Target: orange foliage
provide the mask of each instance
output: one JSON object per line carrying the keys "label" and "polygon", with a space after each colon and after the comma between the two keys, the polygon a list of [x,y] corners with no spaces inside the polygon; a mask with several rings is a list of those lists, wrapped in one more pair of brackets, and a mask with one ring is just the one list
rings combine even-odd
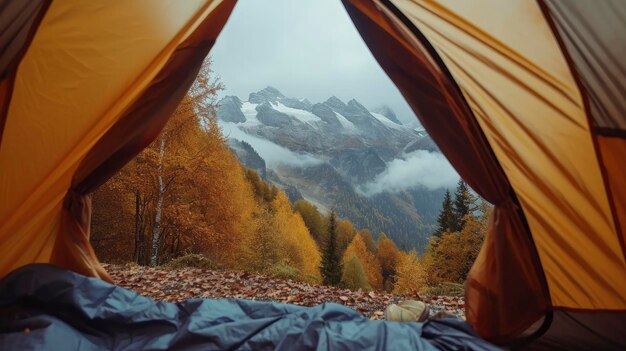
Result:
{"label": "orange foliage", "polygon": [[357,232],[352,223],[348,220],[343,219],[338,222],[337,229],[337,239],[339,251],[341,252],[346,249],[346,248],[355,236]]}
{"label": "orange foliage", "polygon": [[[238,161],[230,152],[218,126],[214,111],[216,91],[221,87],[208,77],[209,70],[206,66],[192,88],[170,119],[160,136],[95,194],[93,237],[93,243],[103,242],[95,248],[106,259],[106,246],[116,242],[134,242],[125,248],[117,248],[110,255],[131,258],[138,263],[147,264],[152,256],[157,264],[187,253],[202,253],[218,263],[231,264],[236,260],[245,236],[249,234],[254,226],[252,215],[255,205],[253,192]],[[124,230],[114,230],[106,224],[118,221],[124,224]]]}
{"label": "orange foliage", "polygon": [[383,280],[383,288],[387,291],[391,291],[395,282],[397,266],[400,258],[400,251],[392,240],[391,240],[383,233],[381,233],[379,238],[376,256],[381,265]]}
{"label": "orange foliage", "polygon": [[360,260],[366,275],[370,286],[375,290],[382,290],[383,286],[383,282],[381,268],[379,263],[375,256],[368,250],[361,236],[360,235],[356,235],[349,244],[343,256],[344,268],[348,261],[352,256],[356,256]]}
{"label": "orange foliage", "polygon": [[396,282],[394,288],[394,293],[404,294],[408,294],[422,291],[426,286],[426,273],[423,265],[417,256],[416,252],[414,250],[408,253],[401,252],[396,274]]}
{"label": "orange foliage", "polygon": [[491,206],[484,202],[477,206],[479,215],[469,214],[464,217],[464,225],[460,232],[447,233],[443,233],[440,238],[433,238],[430,243],[424,256],[424,263],[427,273],[428,283],[432,285],[436,285],[447,282],[463,283],[481,248],[487,229],[487,223],[492,211]]}
{"label": "orange foliage", "polygon": [[280,239],[284,251],[283,254],[287,261],[288,265],[298,269],[305,276],[309,275],[318,279],[321,278],[319,270],[321,259],[317,244],[311,236],[302,218],[299,213],[294,212],[288,199],[284,192],[279,192],[272,204],[274,210],[276,234]]}
{"label": "orange foliage", "polygon": [[323,244],[327,238],[327,219],[323,216],[320,213],[316,207],[310,203],[304,200],[298,200],[294,205],[297,212],[299,212],[308,228],[311,235],[315,240],[320,248],[324,246]]}
{"label": "orange foliage", "polygon": [[371,233],[368,229],[364,229],[360,231],[359,230],[359,234],[362,238],[365,244],[365,245],[370,252],[374,254],[376,253],[376,243],[375,243]]}

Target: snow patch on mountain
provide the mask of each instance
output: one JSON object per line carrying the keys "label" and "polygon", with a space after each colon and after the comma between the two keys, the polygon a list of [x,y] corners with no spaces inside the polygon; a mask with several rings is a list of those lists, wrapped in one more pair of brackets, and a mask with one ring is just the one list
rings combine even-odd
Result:
{"label": "snow patch on mountain", "polygon": [[337,112],[335,112],[335,114],[343,128],[350,132],[355,132],[358,130],[357,127],[344,116]]}
{"label": "snow patch on mountain", "polygon": [[279,102],[275,103],[272,103],[272,108],[277,111],[284,113],[295,118],[304,123],[310,124],[315,127],[317,122],[319,123],[323,121],[317,116],[310,112],[305,110],[288,107]]}
{"label": "snow patch on mountain", "polygon": [[392,121],[387,117],[381,114],[373,112],[371,112],[371,115],[381,122],[387,127],[389,128],[400,129],[405,129],[405,127],[396,123]]}
{"label": "snow patch on mountain", "polygon": [[329,161],[343,177],[350,180],[353,186],[361,188],[363,194],[376,194],[387,190],[398,191],[416,186],[422,186],[429,189],[452,186],[458,177],[417,120],[402,124],[390,107],[383,106],[371,111],[354,99],[345,103],[334,95],[323,102],[313,104],[306,99],[287,97],[275,88],[269,87],[249,94],[248,101],[241,101],[238,97],[228,96],[222,99],[223,106],[218,109],[218,120],[229,136],[250,143],[271,169],[278,164],[293,165],[309,165]]}
{"label": "snow patch on mountain", "polygon": [[245,124],[250,125],[260,125],[261,123],[257,118],[257,113],[256,108],[259,104],[251,103],[246,101],[242,103],[242,105],[241,110],[244,115],[246,119],[246,120]]}

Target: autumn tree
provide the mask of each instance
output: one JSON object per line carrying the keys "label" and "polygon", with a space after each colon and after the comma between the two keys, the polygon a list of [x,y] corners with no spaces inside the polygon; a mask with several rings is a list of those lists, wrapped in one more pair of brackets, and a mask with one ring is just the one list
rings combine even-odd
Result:
{"label": "autumn tree", "polygon": [[428,246],[424,259],[425,267],[429,284],[435,285],[447,282],[463,283],[481,248],[487,230],[488,220],[492,211],[491,206],[483,201],[476,210],[477,214],[469,214],[465,216],[465,224],[460,232],[446,233],[437,239],[437,244]]}
{"label": "autumn tree", "polygon": [[[157,139],[150,148],[156,148],[156,168],[154,172],[156,191],[154,209],[154,217],[151,232],[151,246],[150,265],[154,266],[158,263],[159,249],[164,241],[162,236],[166,233],[162,222],[166,192],[172,192],[172,182],[176,179],[180,183],[180,178],[189,175],[188,170],[201,166],[205,153],[211,144],[216,145],[223,144],[224,140],[217,127],[216,116],[216,108],[217,92],[223,88],[218,79],[212,78],[212,72],[210,68],[211,61],[207,60],[202,66],[196,79]],[[206,125],[206,131],[210,134],[208,138],[201,136],[202,129],[201,124]],[[189,147],[194,148],[193,152],[189,152]]]}
{"label": "autumn tree", "polygon": [[353,225],[349,220],[345,219],[340,219],[342,220],[338,220],[337,229],[337,236],[338,250],[340,254],[343,253],[351,241],[355,236],[357,232]]}
{"label": "autumn tree", "polygon": [[369,283],[363,266],[360,259],[355,255],[351,255],[344,263],[344,265],[341,280],[341,286],[348,289],[355,290],[361,289],[364,290],[371,290],[371,287]]}
{"label": "autumn tree", "polygon": [[337,220],[335,212],[333,210],[329,216],[328,233],[328,237],[325,243],[323,252],[321,268],[320,269],[324,284],[329,285],[338,285],[340,282],[342,274],[342,270],[341,257],[337,245]]}
{"label": "autumn tree", "polygon": [[366,247],[372,254],[376,254],[376,244],[372,236],[371,232],[367,229],[363,229],[358,233],[361,237]]}
{"label": "autumn tree", "polygon": [[302,217],[311,235],[314,239],[318,245],[321,249],[326,239],[327,229],[327,222],[323,215],[321,215],[317,208],[313,205],[305,200],[298,200],[294,205],[295,209]]}
{"label": "autumn tree", "polygon": [[253,215],[255,206],[253,191],[237,159],[229,152],[226,142],[218,126],[215,114],[216,93],[222,86],[210,76],[210,68],[205,65],[193,86],[171,117],[160,136],[110,181],[112,186],[102,187],[100,191],[120,192],[129,204],[124,212],[113,213],[109,210],[117,208],[111,204],[95,204],[93,235],[94,242],[105,236],[112,230],[100,224],[99,216],[133,218],[135,223],[134,258],[138,263],[155,265],[187,253],[201,253],[218,262],[226,264],[235,262],[242,243],[254,227]]}
{"label": "autumn tree", "polygon": [[383,279],[383,288],[387,291],[391,291],[395,282],[397,266],[400,258],[400,251],[392,240],[387,237],[386,234],[381,232],[379,238],[376,257],[380,263]]}
{"label": "autumn tree", "polygon": [[241,257],[243,258],[244,262],[239,262],[243,265],[239,268],[260,272],[268,272],[274,266],[279,264],[283,258],[283,254],[286,250],[283,246],[283,242],[280,237],[276,235],[275,220],[274,216],[269,210],[262,208],[259,212],[255,214],[255,222],[256,226],[250,238],[250,242],[246,245]]}
{"label": "autumn tree", "polygon": [[377,259],[367,248],[361,235],[356,235],[350,243],[345,251],[343,256],[344,272],[345,273],[347,263],[354,255],[359,259],[364,270],[369,284],[374,290],[382,290],[383,286],[381,267]]}
{"label": "autumn tree", "polygon": [[[244,171],[235,156],[232,155],[217,123],[216,116],[205,116],[201,118],[190,109],[193,118],[181,114],[173,116],[172,124],[168,130],[171,149],[167,150],[167,188],[164,225],[162,236],[163,243],[175,243],[181,240],[186,241],[186,251],[200,251],[216,261],[226,264],[236,262],[241,244],[254,227],[252,217],[255,205],[252,188],[245,178]],[[173,250],[176,257],[179,250]]]}
{"label": "autumn tree", "polygon": [[298,212],[294,212],[288,199],[286,194],[281,191],[272,203],[275,219],[276,235],[281,239],[284,250],[283,255],[286,259],[287,264],[299,270],[305,276],[310,276],[318,279],[320,276],[319,268],[321,260],[317,245],[311,236],[302,218]]}
{"label": "autumn tree", "polygon": [[410,253],[401,252],[396,274],[396,282],[394,288],[394,292],[400,294],[409,294],[419,292],[423,290],[427,286],[426,281],[426,272],[423,264],[418,257],[416,252],[413,249]]}

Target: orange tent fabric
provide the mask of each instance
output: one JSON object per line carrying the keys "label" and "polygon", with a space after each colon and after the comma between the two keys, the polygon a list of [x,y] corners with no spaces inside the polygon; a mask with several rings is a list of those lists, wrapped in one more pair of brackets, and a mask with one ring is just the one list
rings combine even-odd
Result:
{"label": "orange tent fabric", "polygon": [[[3,100],[9,102],[1,120],[5,122],[0,145],[0,258],[0,274],[4,275],[22,265],[34,262],[52,262],[80,273],[108,278],[107,274],[100,266],[88,241],[90,210],[88,192],[104,181],[154,139],[194,79],[203,60],[229,15],[236,2],[215,0],[171,1],[141,1],[125,2],[56,0],[46,6],[43,2],[38,11],[31,11],[31,20],[25,19],[23,31],[29,31],[28,25],[37,27],[28,49],[13,73],[15,82],[3,80]],[[44,10],[46,15],[35,21]]]}
{"label": "orange tent fabric", "polygon": [[[626,27],[623,21],[626,5],[619,1],[607,1],[596,7],[593,2],[579,1],[410,1],[406,0],[374,1],[344,0],[347,9],[372,52],[418,114],[423,124],[458,171],[478,193],[496,205],[487,240],[469,276],[466,288],[468,321],[486,338],[503,343],[544,334],[534,345],[566,346],[553,341],[568,342],[572,348],[626,346],[624,325],[626,306],[626,267],[622,223],[625,216],[624,169],[619,160],[626,159],[623,104],[626,100],[623,56],[626,41],[619,37]],[[482,162],[475,154],[493,156],[489,163]],[[503,198],[499,189],[508,189]]]}

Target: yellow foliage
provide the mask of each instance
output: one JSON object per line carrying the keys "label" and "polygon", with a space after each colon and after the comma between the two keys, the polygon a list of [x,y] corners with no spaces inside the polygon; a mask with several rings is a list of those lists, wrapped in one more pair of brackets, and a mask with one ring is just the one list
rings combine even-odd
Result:
{"label": "yellow foliage", "polygon": [[357,232],[352,223],[348,220],[340,220],[337,226],[337,237],[338,247],[341,253],[349,244],[355,236]]}
{"label": "yellow foliage", "polygon": [[359,234],[362,238],[365,244],[365,245],[370,252],[374,254],[376,253],[376,244],[373,239],[371,232],[367,229],[362,229],[364,230],[359,231]]}
{"label": "yellow foliage", "polygon": [[281,263],[285,250],[280,236],[276,235],[275,221],[272,212],[262,208],[255,214],[255,227],[251,232],[251,237],[243,244],[244,248],[241,253],[238,268],[260,272],[266,272],[276,265]]}
{"label": "yellow foliage", "polygon": [[341,281],[341,285],[345,288],[353,290],[363,289],[367,291],[372,289],[368,281],[364,268],[360,259],[356,255],[352,255],[344,259],[342,276]]}
{"label": "yellow foliage", "polygon": [[308,275],[318,278],[321,278],[319,271],[321,257],[316,243],[310,234],[302,218],[299,213],[294,212],[285,193],[280,191],[272,203],[273,212],[274,211],[276,234],[282,242],[282,246],[284,250],[283,254],[289,265],[300,270],[304,277]]}
{"label": "yellow foliage", "polygon": [[315,240],[320,248],[324,248],[324,243],[328,236],[327,221],[320,213],[316,207],[310,203],[304,200],[298,200],[294,205],[296,211],[300,213],[300,214],[304,220],[311,235]]}
{"label": "yellow foliage", "polygon": [[[255,227],[255,222],[252,215],[256,210],[253,191],[238,161],[230,152],[217,123],[215,112],[216,91],[222,88],[218,82],[211,80],[209,66],[205,65],[195,83],[172,116],[157,139],[96,193],[93,233],[93,242],[103,242],[102,251],[118,242],[133,243],[115,251],[118,257],[131,257],[136,263],[147,264],[151,257],[156,257],[156,263],[163,263],[172,258],[189,253],[198,253],[206,255],[214,262],[227,265],[235,264],[243,243],[249,242]],[[116,229],[121,223],[125,224],[123,232]]]}
{"label": "yellow foliage", "polygon": [[395,282],[396,269],[400,258],[400,251],[392,240],[387,237],[384,233],[381,233],[379,238],[376,257],[380,263],[383,277],[383,289],[387,291],[391,291]]}
{"label": "yellow foliage", "polygon": [[351,258],[355,256],[359,259],[367,277],[370,286],[375,290],[382,290],[383,286],[383,282],[380,264],[376,258],[367,248],[363,239],[360,235],[355,235],[344,253],[343,258],[344,269]]}
{"label": "yellow foliage", "polygon": [[417,256],[416,252],[414,250],[408,253],[401,253],[397,269],[396,276],[397,280],[394,289],[394,293],[404,294],[408,294],[421,291],[426,288],[426,273],[422,263]]}
{"label": "yellow foliage", "polygon": [[440,238],[433,238],[429,244],[424,259],[424,264],[427,272],[428,284],[435,285],[446,282],[463,283],[481,248],[487,228],[487,223],[492,210],[489,205],[484,203],[480,205],[480,215],[476,216],[471,214],[464,216],[464,226],[460,232],[447,233],[443,233]]}

